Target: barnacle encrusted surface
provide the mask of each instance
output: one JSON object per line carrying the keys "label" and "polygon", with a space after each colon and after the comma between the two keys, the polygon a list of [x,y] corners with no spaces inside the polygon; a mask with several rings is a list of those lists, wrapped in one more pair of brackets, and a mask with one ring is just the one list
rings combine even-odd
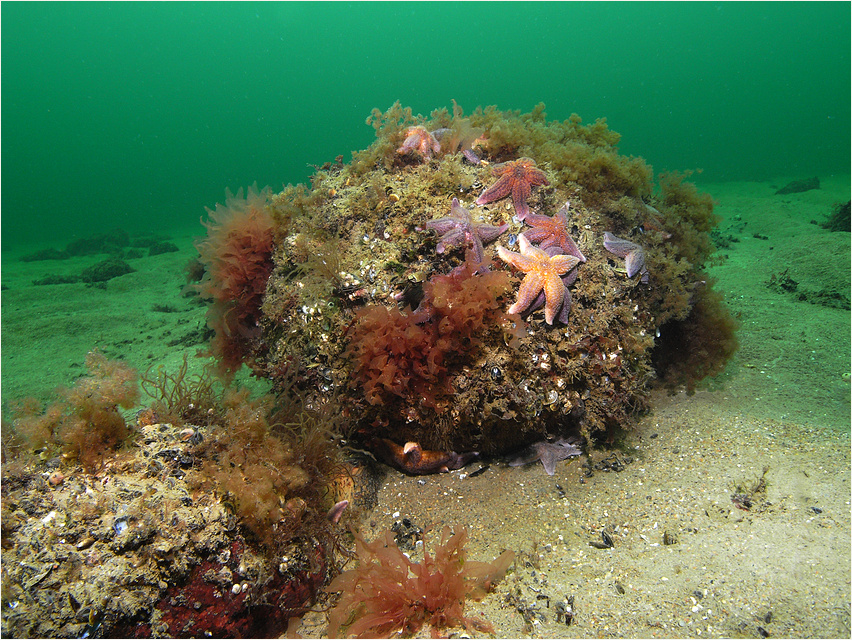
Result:
{"label": "barnacle encrusted surface", "polygon": [[[547,122],[543,104],[527,114],[479,108],[466,118],[457,106],[420,117],[396,104],[383,114],[376,109],[367,122],[375,127],[378,139],[346,165],[340,160],[317,169],[310,190],[290,186],[271,200],[279,238],[261,316],[262,337],[255,341],[251,361],[256,372],[292,389],[293,384],[317,404],[335,398],[350,435],[365,442],[375,437],[418,442],[427,449],[502,453],[550,435],[612,436],[618,429],[629,427],[648,406],[649,386],[658,375],[673,385],[693,387],[697,379],[718,372],[736,348],[732,319],[703,271],[714,249],[708,233],[716,223],[712,201],[677,174],[662,175],[656,188],[645,160],[618,155],[618,136],[601,121],[585,126],[576,115],[563,122]],[[540,309],[524,317],[508,313],[523,275],[495,258],[497,245],[517,250],[517,235],[530,227],[515,217],[511,198],[479,206],[474,203],[492,180],[493,164],[529,157],[549,180],[532,191],[528,204],[534,214],[552,216],[570,202],[567,226],[587,262],[578,265],[567,324],[548,325]],[[454,197],[485,225],[509,221],[509,229],[484,249],[489,273],[464,262],[463,252],[436,252],[437,237],[426,228],[428,221],[449,216]],[[454,146],[438,151],[430,161],[397,152],[410,126],[484,132],[471,146],[483,163],[474,164]],[[649,282],[626,275],[623,261],[603,248],[605,231],[642,246]],[[664,344],[669,331],[701,354],[665,350],[666,361],[652,361],[652,351]],[[498,272],[506,283],[494,284]]]}

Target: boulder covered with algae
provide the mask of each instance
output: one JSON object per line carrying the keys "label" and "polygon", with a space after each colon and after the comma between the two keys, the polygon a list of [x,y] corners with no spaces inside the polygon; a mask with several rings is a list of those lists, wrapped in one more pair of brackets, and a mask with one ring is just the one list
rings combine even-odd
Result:
{"label": "boulder covered with algae", "polygon": [[[311,187],[291,186],[269,199],[276,235],[272,269],[257,322],[259,329],[246,343],[244,362],[288,392],[298,391],[310,404],[336,403],[346,435],[367,447],[378,439],[418,443],[427,451],[474,451],[496,456],[544,438],[580,435],[593,440],[611,440],[649,408],[649,392],[654,383],[693,390],[700,379],[720,372],[736,347],[735,324],[705,271],[714,249],[709,233],[716,223],[712,200],[678,174],[663,174],[654,182],[652,170],[643,159],[618,155],[618,137],[602,120],[585,126],[576,115],[563,122],[548,121],[542,104],[526,114],[479,108],[467,117],[457,105],[422,118],[396,103],[385,113],[375,110],[367,122],[376,129],[376,141],[346,164],[340,159],[317,168]],[[523,249],[536,258],[506,260]],[[561,265],[561,272],[547,274],[547,263]]]}

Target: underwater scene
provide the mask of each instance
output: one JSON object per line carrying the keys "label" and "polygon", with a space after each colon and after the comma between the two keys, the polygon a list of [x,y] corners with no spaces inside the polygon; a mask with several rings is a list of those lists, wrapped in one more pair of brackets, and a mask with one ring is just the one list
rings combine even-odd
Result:
{"label": "underwater scene", "polygon": [[850,18],[849,3],[2,3],[2,230],[0,320],[2,471],[0,631],[4,637],[221,637],[689,638],[850,637],[850,439],[852,363],[850,204]]}

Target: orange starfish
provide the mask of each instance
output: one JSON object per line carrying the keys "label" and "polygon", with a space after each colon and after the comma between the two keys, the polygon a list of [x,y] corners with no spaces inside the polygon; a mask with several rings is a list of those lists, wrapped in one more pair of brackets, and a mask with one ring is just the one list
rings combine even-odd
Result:
{"label": "orange starfish", "polygon": [[551,217],[545,215],[529,214],[526,218],[526,223],[534,228],[526,230],[524,234],[530,242],[538,242],[540,248],[545,250],[553,246],[559,247],[562,253],[573,255],[583,262],[587,260],[568,233],[567,222],[567,216],[570,205],[567,201],[560,210]]}
{"label": "orange starfish", "polygon": [[537,168],[533,160],[526,157],[496,165],[492,170],[493,175],[500,177],[496,182],[485,190],[476,201],[476,205],[482,205],[503,198],[511,193],[518,220],[523,220],[529,213],[527,199],[530,195],[532,185],[540,186],[549,184],[544,172]]}
{"label": "orange starfish", "polygon": [[421,125],[409,127],[405,133],[406,137],[402,145],[397,149],[397,153],[402,154],[407,154],[413,151],[417,151],[425,163],[431,160],[433,153],[438,153],[440,150],[440,144],[432,134]]}
{"label": "orange starfish", "polygon": [[519,288],[517,300],[508,310],[509,314],[523,311],[534,302],[540,291],[545,290],[545,321],[552,325],[557,312],[563,304],[566,290],[561,275],[570,271],[578,265],[580,261],[576,256],[560,254],[552,256],[545,251],[531,245],[522,233],[518,238],[520,246],[520,254],[509,251],[503,247],[497,247],[500,258],[518,268],[526,274]]}

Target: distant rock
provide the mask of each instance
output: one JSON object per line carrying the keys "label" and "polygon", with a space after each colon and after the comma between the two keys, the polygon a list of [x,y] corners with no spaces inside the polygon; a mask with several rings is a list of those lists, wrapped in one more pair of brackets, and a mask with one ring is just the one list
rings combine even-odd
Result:
{"label": "distant rock", "polygon": [[820,189],[820,183],[818,177],[813,177],[813,178],[795,181],[789,183],[780,189],[776,191],[775,195],[780,195],[794,193],[799,193],[814,189]]}

